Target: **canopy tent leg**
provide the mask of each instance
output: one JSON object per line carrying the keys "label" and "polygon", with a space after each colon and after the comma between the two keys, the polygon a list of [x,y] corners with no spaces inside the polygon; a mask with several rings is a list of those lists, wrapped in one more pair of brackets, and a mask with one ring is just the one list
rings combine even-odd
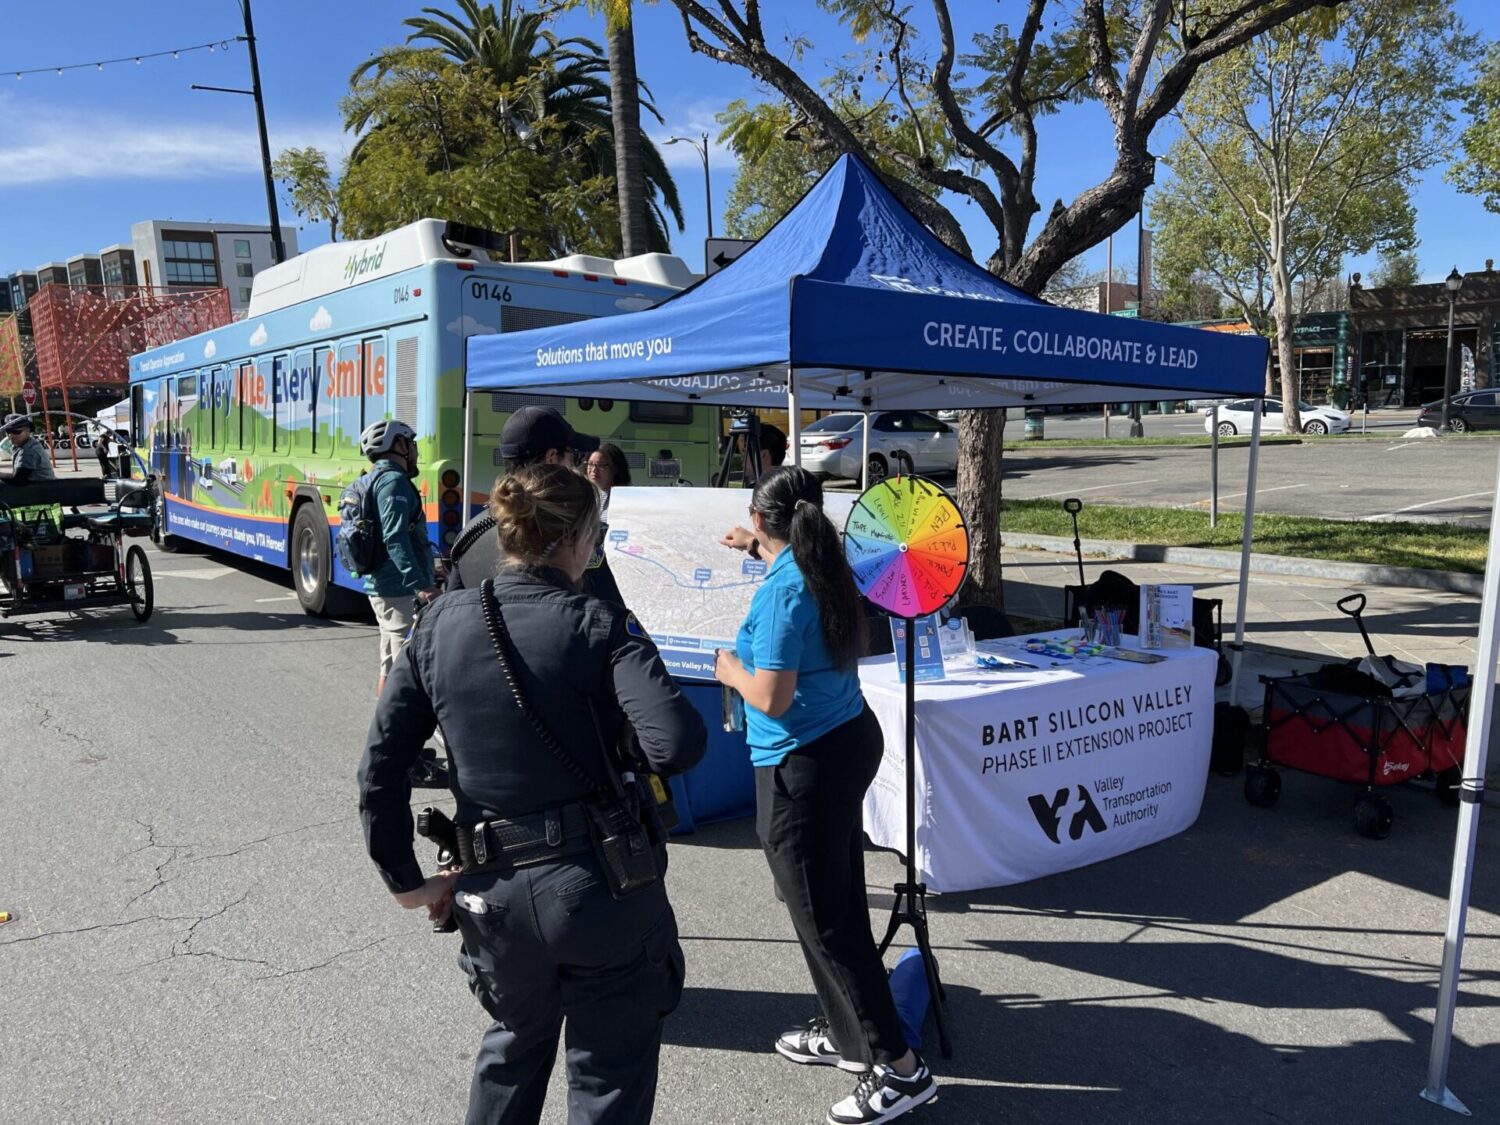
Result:
{"label": "canopy tent leg", "polygon": [[1244,516],[1234,643],[1232,650],[1232,675],[1230,683],[1229,704],[1237,705],[1239,697],[1239,684],[1243,651],[1255,498],[1264,398],[1257,398],[1253,420],[1244,509]]}
{"label": "canopy tent leg", "polygon": [[465,388],[464,417],[465,438],[462,465],[462,496],[463,524],[467,524],[470,518],[471,498],[472,451],[474,438],[473,425],[473,392]]}
{"label": "canopy tent leg", "polygon": [[1218,521],[1219,495],[1218,473],[1219,465],[1218,414],[1218,407],[1216,403],[1211,409],[1210,415],[1211,431],[1211,458],[1210,473],[1211,487],[1209,528],[1216,528]]}
{"label": "canopy tent leg", "polygon": [[[1492,518],[1484,585],[1477,657],[1471,678],[1471,691],[1449,902],[1449,911],[1426,1086],[1419,1096],[1445,1108],[1470,1116],[1468,1108],[1446,1088],[1469,899],[1493,715],[1497,659],[1500,654],[1500,533],[1500,521]],[[1500,482],[1500,462],[1497,462],[1497,482]]]}
{"label": "canopy tent leg", "polygon": [[800,467],[802,462],[800,446],[800,414],[795,376],[795,368],[789,365],[787,369],[788,413],[787,441],[793,458],[792,464]]}

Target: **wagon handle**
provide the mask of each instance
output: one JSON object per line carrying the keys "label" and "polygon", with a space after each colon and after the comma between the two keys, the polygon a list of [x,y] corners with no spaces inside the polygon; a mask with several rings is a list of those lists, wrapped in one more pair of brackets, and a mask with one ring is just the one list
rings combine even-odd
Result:
{"label": "wagon handle", "polygon": [[1347,596],[1336,603],[1336,607],[1343,613],[1353,618],[1358,627],[1365,644],[1368,654],[1372,657],[1376,656],[1374,648],[1362,619],[1361,614],[1366,604],[1366,595],[1362,593],[1356,593]]}

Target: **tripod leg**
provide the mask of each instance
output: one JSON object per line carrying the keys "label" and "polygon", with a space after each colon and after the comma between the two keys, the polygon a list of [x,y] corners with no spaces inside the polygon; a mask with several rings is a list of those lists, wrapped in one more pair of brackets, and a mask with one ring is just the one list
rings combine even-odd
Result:
{"label": "tripod leg", "polygon": [[887,929],[883,938],[878,947],[878,953],[883,957],[890,946],[898,930],[901,923],[905,918],[905,914],[902,909],[905,892],[898,887]]}
{"label": "tripod leg", "polygon": [[946,1002],[946,994],[941,981],[937,963],[932,951],[924,917],[919,915],[912,920],[917,943],[922,956],[932,1001],[934,1021],[938,1032],[939,1046],[942,1058],[952,1058],[952,1045],[947,1026],[944,1010]]}

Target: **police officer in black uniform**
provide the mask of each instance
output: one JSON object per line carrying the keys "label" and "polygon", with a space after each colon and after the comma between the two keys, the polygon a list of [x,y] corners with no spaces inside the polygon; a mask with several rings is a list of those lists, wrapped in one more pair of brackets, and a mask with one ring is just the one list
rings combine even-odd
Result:
{"label": "police officer in black uniform", "polygon": [[[369,852],[399,904],[441,921],[451,910],[462,934],[471,986],[495,1022],[485,1034],[475,1063],[467,1120],[473,1125],[539,1121],[563,1018],[567,1018],[570,1125],[640,1125],[653,1115],[662,1021],[678,1004],[684,974],[675,920],[661,880],[625,897],[615,897],[582,799],[610,777],[605,757],[628,721],[652,770],[669,775],[695,766],[707,745],[703,720],[671,682],[651,642],[628,631],[625,610],[580,592],[579,585],[599,535],[598,490],[569,467],[538,464],[497,480],[490,505],[503,564],[492,584],[445,594],[425,611],[388,677],[359,771],[362,816]],[[424,878],[413,853],[408,768],[437,725],[446,733],[464,872]],[[498,642],[515,679],[514,691],[495,649]],[[493,594],[497,624],[487,623],[485,599]]]}

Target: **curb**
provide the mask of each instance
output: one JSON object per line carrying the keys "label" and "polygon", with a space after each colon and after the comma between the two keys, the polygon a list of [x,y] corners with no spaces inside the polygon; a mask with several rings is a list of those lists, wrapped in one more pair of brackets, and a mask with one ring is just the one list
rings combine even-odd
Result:
{"label": "curb", "polygon": [[[1250,572],[1337,580],[1357,585],[1396,586],[1480,596],[1482,591],[1484,575],[1435,570],[1350,563],[1251,553]],[[1184,547],[1171,547],[1106,540],[1089,540],[1084,546],[1085,555],[1101,558],[1158,563],[1175,563],[1238,571],[1240,564],[1240,552]],[[1073,554],[1072,538],[1001,532],[1004,546]]]}

